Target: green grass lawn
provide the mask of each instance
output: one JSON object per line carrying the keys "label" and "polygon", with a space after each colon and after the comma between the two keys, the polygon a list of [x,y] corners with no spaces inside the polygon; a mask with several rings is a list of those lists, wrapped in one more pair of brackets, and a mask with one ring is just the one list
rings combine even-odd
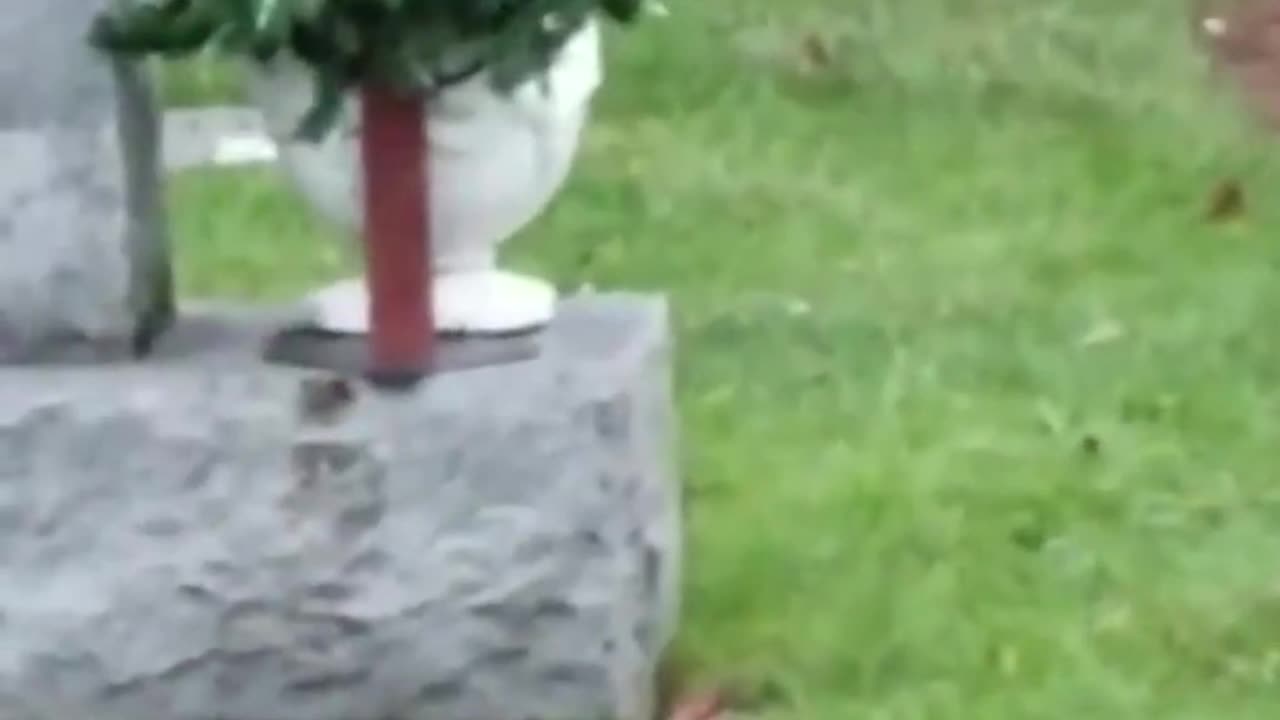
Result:
{"label": "green grass lawn", "polygon": [[[1171,0],[672,0],[672,16],[611,37],[609,77],[575,177],[553,209],[510,247],[512,262],[563,283],[667,292],[678,314],[684,464],[689,493],[688,593],[681,652],[696,680],[743,685],[769,697],[757,716],[782,720],[1272,720],[1280,716],[1280,469],[1280,203],[1280,141],[1262,137],[1209,77],[1188,32],[1185,2]],[[188,292],[282,296],[342,271],[351,261],[269,173],[195,173],[173,189],[183,283]],[[1210,190],[1228,179],[1245,189],[1245,212],[1227,224],[1204,220]],[[170,90],[185,101],[221,96],[228,84],[177,78]]]}

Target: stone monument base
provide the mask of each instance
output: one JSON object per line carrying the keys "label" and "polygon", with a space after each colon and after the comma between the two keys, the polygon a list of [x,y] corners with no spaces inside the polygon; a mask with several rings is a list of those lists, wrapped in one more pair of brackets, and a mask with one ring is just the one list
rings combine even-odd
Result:
{"label": "stone monument base", "polygon": [[261,363],[261,344],[282,319],[270,313],[193,312],[144,364],[0,368],[0,718],[7,720],[533,720],[649,720],[655,667],[676,623],[681,543],[666,307],[651,297],[604,295],[567,300],[533,360],[447,373],[406,394],[380,394],[356,379]]}

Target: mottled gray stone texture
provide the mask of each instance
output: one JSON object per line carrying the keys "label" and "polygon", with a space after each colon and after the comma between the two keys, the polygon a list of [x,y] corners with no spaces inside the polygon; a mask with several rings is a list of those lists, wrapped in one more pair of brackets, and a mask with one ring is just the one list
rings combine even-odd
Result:
{"label": "mottled gray stone texture", "polygon": [[604,295],[570,299],[544,338],[539,359],[437,376],[407,395],[380,394],[362,383],[256,362],[262,329],[259,316],[210,313],[184,319],[146,362],[82,367],[0,369],[0,719],[13,720],[641,720],[651,711],[654,667],[676,624],[681,545],[680,501],[676,478],[669,333],[665,302],[644,296]]}
{"label": "mottled gray stone texture", "polygon": [[108,0],[3,0],[0,16],[0,43],[6,57],[0,65],[0,259],[0,364],[49,359],[79,361],[128,356],[144,349],[172,316],[171,286],[159,178],[159,125],[149,84],[140,67],[114,61],[88,47],[85,34],[96,11]]}

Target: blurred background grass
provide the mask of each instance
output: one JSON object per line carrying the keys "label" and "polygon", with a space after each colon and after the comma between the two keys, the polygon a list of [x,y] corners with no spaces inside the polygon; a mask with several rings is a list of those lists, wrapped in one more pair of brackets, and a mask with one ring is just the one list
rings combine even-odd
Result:
{"label": "blurred background grass", "polygon": [[[1258,133],[1210,78],[1189,34],[1185,6],[1166,0],[709,0],[672,3],[672,17],[609,36],[609,75],[574,178],[550,212],[511,243],[510,262],[572,288],[581,284],[667,292],[678,314],[680,399],[689,514],[688,600],[680,649],[694,681],[727,682],[767,701],[751,711],[762,718],[1205,720],[1275,718],[1280,709],[1280,489],[1274,467],[1280,437],[1279,214],[1269,195],[1280,183],[1276,142]],[[180,176],[172,191],[183,284],[188,293],[282,298],[354,268],[351,253],[266,170],[204,170]],[[170,70],[166,97],[181,104],[237,101],[234,72],[197,63]],[[1208,198],[1220,187],[1237,188],[1243,203],[1225,222],[1206,219]]]}

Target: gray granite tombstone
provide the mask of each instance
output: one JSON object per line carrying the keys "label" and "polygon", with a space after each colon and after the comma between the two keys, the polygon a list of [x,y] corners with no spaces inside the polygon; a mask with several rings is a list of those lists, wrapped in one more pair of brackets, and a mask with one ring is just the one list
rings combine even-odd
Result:
{"label": "gray granite tombstone", "polygon": [[442,374],[409,393],[385,394],[342,376],[261,363],[258,349],[277,323],[267,313],[187,312],[144,362],[55,369],[35,366],[0,369],[0,717],[4,720],[529,720],[650,720],[655,670],[676,626],[681,556],[680,498],[675,473],[669,324],[665,302],[641,296],[607,295],[569,298],[545,333],[536,359]]}
{"label": "gray granite tombstone", "polygon": [[86,48],[83,31],[100,0],[4,0],[0,36],[7,54],[0,76],[0,720],[142,720],[528,720],[646,720],[651,716],[656,666],[677,625],[681,546],[680,497],[675,471],[670,339],[666,302],[646,296],[606,295],[568,298],[529,358],[442,374],[398,396],[377,393],[348,373],[264,363],[262,352],[291,309],[174,308],[159,186],[158,128],[145,77]]}
{"label": "gray granite tombstone", "polygon": [[0,75],[0,364],[46,360],[75,361],[124,358],[145,352],[174,312],[160,188],[159,129],[148,80],[138,67],[106,58],[89,47],[84,39],[93,14],[106,4],[105,0],[4,0],[0,21],[0,45],[6,52]]}

